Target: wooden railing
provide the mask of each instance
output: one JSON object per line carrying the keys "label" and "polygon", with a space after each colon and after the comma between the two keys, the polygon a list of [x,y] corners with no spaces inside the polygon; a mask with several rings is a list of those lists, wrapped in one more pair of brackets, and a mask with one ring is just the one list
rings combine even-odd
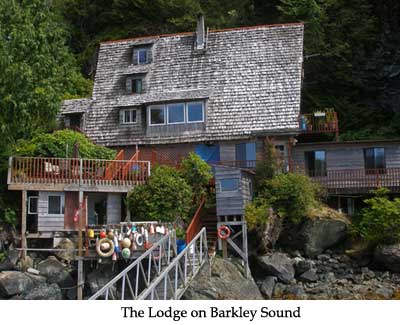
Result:
{"label": "wooden railing", "polygon": [[[114,175],[114,174],[119,166],[116,165],[116,162],[111,162],[113,163],[110,163],[106,170],[105,175],[106,179],[113,179]],[[125,150],[120,150],[116,156],[115,159],[116,161],[120,161],[124,159],[125,152],[123,151]]]}
{"label": "wooden railing", "polygon": [[[366,192],[379,187],[386,187],[396,192],[400,191],[400,168],[387,168],[383,169],[354,169],[328,170],[325,172],[312,172],[308,171],[307,173],[311,178],[324,186],[330,192],[336,193],[353,192]],[[304,173],[304,170],[296,170]]]}
{"label": "wooden railing", "polygon": [[322,113],[302,114],[299,118],[299,126],[302,133],[306,133],[310,134],[315,133],[338,133],[339,130],[337,112],[324,112]]}
{"label": "wooden railing", "polygon": [[190,243],[193,239],[200,231],[202,226],[202,222],[201,218],[202,214],[205,204],[205,200],[204,196],[201,200],[192,220],[186,231],[186,235],[185,237],[186,243]]}
{"label": "wooden railing", "polygon": [[229,167],[240,168],[246,169],[250,169],[252,170],[256,168],[256,165],[257,161],[255,160],[236,160],[234,161],[221,161],[213,163],[210,164],[213,165],[217,165]]}
{"label": "wooden railing", "polygon": [[[93,185],[128,186],[145,182],[150,174],[150,162],[146,161],[107,160],[85,159],[78,159],[30,157],[10,157],[9,163],[8,184],[68,184]],[[111,165],[113,172],[111,178],[108,171]],[[126,169],[127,163],[129,167]]]}

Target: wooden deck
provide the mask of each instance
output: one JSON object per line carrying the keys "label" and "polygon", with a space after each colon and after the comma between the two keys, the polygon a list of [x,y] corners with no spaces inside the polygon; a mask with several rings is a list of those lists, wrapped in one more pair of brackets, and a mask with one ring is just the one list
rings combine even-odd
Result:
{"label": "wooden deck", "polygon": [[329,194],[348,194],[367,193],[379,187],[385,187],[396,193],[400,193],[400,168],[387,168],[385,169],[373,169],[375,170],[357,169],[328,170],[325,176],[310,175],[312,179],[325,187]]}
{"label": "wooden deck", "polygon": [[150,162],[146,161],[130,160],[109,160],[50,158],[35,157],[9,157],[8,185],[10,190],[19,190],[24,189],[35,190],[73,190],[76,188],[83,188],[108,191],[114,188],[124,191],[132,186],[146,182],[150,174]]}
{"label": "wooden deck", "polygon": [[300,129],[302,134],[312,134],[329,133],[333,133],[338,135],[339,130],[337,112],[324,112],[320,114],[315,113],[309,114],[304,114],[300,115],[299,119],[299,123]]}

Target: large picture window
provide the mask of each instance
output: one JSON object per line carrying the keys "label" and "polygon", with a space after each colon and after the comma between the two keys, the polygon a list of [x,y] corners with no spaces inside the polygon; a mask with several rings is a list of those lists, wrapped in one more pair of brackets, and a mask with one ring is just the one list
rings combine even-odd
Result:
{"label": "large picture window", "polygon": [[384,148],[368,148],[364,149],[364,161],[366,173],[377,173],[375,172],[384,173],[385,171],[386,166],[385,157],[385,153]]}
{"label": "large picture window", "polygon": [[326,176],[327,175],[326,156],[326,151],[322,150],[319,150],[315,151],[311,151],[305,152],[305,163],[307,172],[310,177],[322,176]]}
{"label": "large picture window", "polygon": [[204,107],[203,102],[190,102],[188,103],[187,104],[187,122],[190,123],[194,123],[203,122],[204,120]]}
{"label": "large picture window", "polygon": [[173,124],[184,123],[185,121],[185,107],[184,103],[177,103],[173,104],[169,104],[167,107],[168,120],[168,124]]}
{"label": "large picture window", "polygon": [[154,106],[150,108],[150,125],[161,125],[165,124],[165,107],[163,106]]}

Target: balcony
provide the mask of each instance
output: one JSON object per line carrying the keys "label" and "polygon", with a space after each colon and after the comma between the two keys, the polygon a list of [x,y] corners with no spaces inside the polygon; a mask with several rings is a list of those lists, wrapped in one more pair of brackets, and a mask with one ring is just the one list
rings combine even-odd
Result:
{"label": "balcony", "polygon": [[125,192],[130,188],[138,184],[145,183],[150,174],[150,162],[146,161],[130,160],[106,160],[84,159],[47,158],[37,157],[9,157],[8,184],[10,190],[76,190],[80,189],[85,190]]}
{"label": "balcony", "polygon": [[336,134],[337,137],[339,132],[337,113],[335,112],[316,112],[309,114],[304,114],[300,115],[299,120],[299,126],[302,134],[313,134],[332,133]]}
{"label": "balcony", "polygon": [[329,194],[346,194],[367,193],[379,187],[385,187],[389,189],[393,192],[400,192],[400,168],[387,168],[385,169],[354,169],[332,170],[328,170],[325,175],[313,175],[308,173],[313,180],[319,183],[326,188]]}

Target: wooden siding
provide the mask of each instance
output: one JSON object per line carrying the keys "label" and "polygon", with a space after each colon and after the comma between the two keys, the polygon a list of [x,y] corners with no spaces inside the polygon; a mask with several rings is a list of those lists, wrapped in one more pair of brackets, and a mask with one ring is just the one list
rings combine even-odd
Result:
{"label": "wooden siding", "polygon": [[48,214],[48,195],[61,195],[62,206],[64,206],[64,192],[39,192],[38,205],[38,231],[60,231],[64,229],[64,213],[60,214]]}
{"label": "wooden siding", "polygon": [[75,214],[76,212],[79,208],[79,192],[65,192],[65,203],[64,224],[64,228],[70,230],[77,230],[78,228],[78,223],[74,221]]}
{"label": "wooden siding", "polygon": [[146,136],[154,136],[156,135],[169,137],[174,135],[201,134],[205,131],[205,122],[199,123],[193,123],[171,124],[147,126],[146,131]]}

